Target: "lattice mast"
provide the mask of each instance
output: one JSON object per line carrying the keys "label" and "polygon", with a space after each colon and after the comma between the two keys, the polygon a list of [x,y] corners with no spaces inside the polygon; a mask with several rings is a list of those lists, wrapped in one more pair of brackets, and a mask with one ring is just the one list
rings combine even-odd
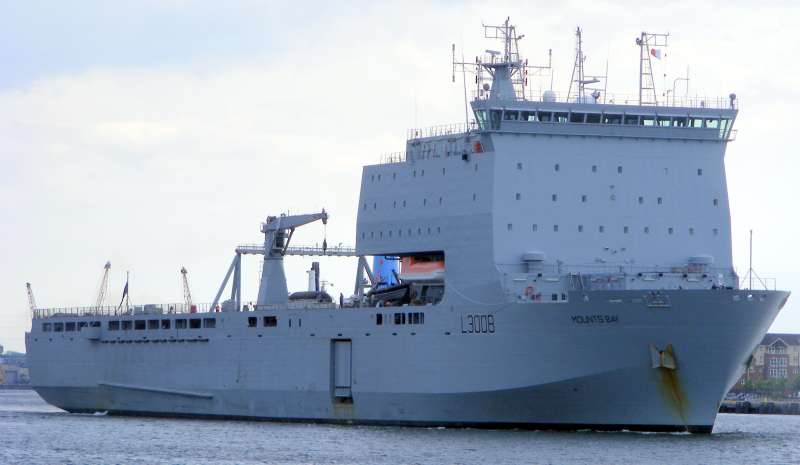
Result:
{"label": "lattice mast", "polygon": [[498,26],[490,25],[483,25],[484,31],[484,38],[499,40],[503,43],[503,51],[486,49],[484,57],[476,56],[474,62],[456,61],[455,54],[455,45],[453,45],[453,62],[452,79],[455,83],[455,74],[459,72],[475,74],[476,89],[475,94],[476,98],[483,98],[488,96],[510,100],[526,100],[526,87],[529,87],[529,74],[538,74],[545,70],[551,70],[552,56],[551,50],[548,56],[548,64],[545,66],[529,64],[527,59],[523,61],[520,56],[518,42],[523,39],[525,35],[517,35],[515,26],[510,23],[510,17],[503,24]]}
{"label": "lattice mast", "polygon": [[583,103],[587,102],[586,90],[592,91],[590,95],[595,103],[601,94],[605,94],[605,87],[602,93],[599,89],[587,87],[592,84],[600,83],[602,78],[603,83],[607,83],[607,68],[606,75],[591,75],[587,76],[585,73],[585,63],[587,58],[584,54],[582,48],[582,28],[576,27],[576,48],[575,61],[567,97],[568,102],[578,102]]}
{"label": "lattice mast", "polygon": [[108,291],[108,286],[109,272],[111,265],[110,261],[107,261],[104,267],[102,276],[95,305],[97,307],[102,307],[103,304]]}
{"label": "lattice mast", "polygon": [[30,282],[27,282],[26,285],[27,296],[30,310],[32,311],[36,310],[37,306],[36,303]]}
{"label": "lattice mast", "polygon": [[640,58],[639,62],[640,66],[639,79],[639,105],[658,105],[657,93],[656,92],[652,67],[651,56],[658,56],[660,59],[660,48],[667,47],[667,43],[669,34],[654,34],[642,32],[641,37],[636,39],[636,43],[640,48]]}
{"label": "lattice mast", "polygon": [[182,278],[183,291],[184,295],[184,300],[187,308],[191,309],[193,304],[192,297],[188,281],[188,272],[186,268],[182,267],[180,271]]}

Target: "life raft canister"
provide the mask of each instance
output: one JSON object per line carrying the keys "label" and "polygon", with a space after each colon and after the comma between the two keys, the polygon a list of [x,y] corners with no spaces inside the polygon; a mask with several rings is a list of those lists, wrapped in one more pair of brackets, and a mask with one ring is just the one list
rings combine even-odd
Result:
{"label": "life raft canister", "polygon": [[480,141],[475,141],[473,144],[473,149],[474,153],[483,153],[483,147]]}

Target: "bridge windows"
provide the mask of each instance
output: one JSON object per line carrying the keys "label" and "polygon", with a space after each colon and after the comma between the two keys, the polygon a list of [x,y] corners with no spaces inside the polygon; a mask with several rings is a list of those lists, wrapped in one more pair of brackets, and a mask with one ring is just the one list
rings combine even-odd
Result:
{"label": "bridge windows", "polygon": [[185,319],[176,319],[175,322],[175,328],[178,329],[186,329],[187,327],[187,320]]}
{"label": "bridge windows", "polygon": [[120,330],[120,321],[109,321],[107,325],[108,330],[111,331],[116,331]]}
{"label": "bridge windows", "polygon": [[704,121],[704,126],[705,128],[709,128],[718,129],[720,126],[720,120],[715,118],[706,118]]}
{"label": "bridge windows", "polygon": [[160,323],[162,323],[160,325],[162,330],[169,330],[171,326],[171,320],[167,319],[162,319]]}
{"label": "bridge windows", "polygon": [[42,331],[45,332],[50,332],[52,329],[52,323],[42,323]]}
{"label": "bridge windows", "polygon": [[569,114],[569,122],[572,123],[583,123],[586,115],[583,113],[573,113],[575,112]]}
{"label": "bridge windows", "polygon": [[192,329],[200,329],[202,324],[201,321],[203,321],[199,318],[193,318],[189,320],[189,328]]}
{"label": "bridge windows", "polygon": [[646,116],[641,116],[639,119],[639,124],[645,126],[654,126],[655,124],[655,117],[651,115],[644,115]]}
{"label": "bridge windows", "polygon": [[264,316],[263,319],[263,326],[266,327],[277,327],[277,316]]}
{"label": "bridge windows", "polygon": [[[123,320],[121,323],[121,329],[124,331],[128,331],[133,329],[133,321],[129,320]],[[184,322],[185,324],[185,320],[183,320]]]}
{"label": "bridge windows", "polygon": [[590,113],[586,113],[586,123],[589,124],[599,124],[601,121],[601,114]]}
{"label": "bridge windows", "polygon": [[536,111],[522,111],[520,116],[520,120],[523,121],[532,122],[537,121],[536,115]]}
{"label": "bridge windows", "polygon": [[547,112],[539,111],[538,114],[538,121],[543,122],[551,122],[553,121],[552,112]]}
{"label": "bridge windows", "polygon": [[639,116],[637,115],[625,115],[624,118],[624,124],[629,125],[638,125],[639,123]]}
{"label": "bridge windows", "polygon": [[251,328],[257,327],[257,317],[248,317],[247,322],[247,326]]}
{"label": "bridge windows", "polygon": [[661,127],[669,127],[671,124],[671,117],[667,116],[658,116],[657,119],[657,125]]}
{"label": "bridge windows", "polygon": [[606,124],[621,124],[622,122],[622,115],[618,114],[604,114],[603,117],[603,123]]}
{"label": "bridge windows", "polygon": [[76,323],[74,322],[67,322],[65,325],[65,330],[68,331],[75,331],[76,329]]}
{"label": "bridge windows", "polygon": [[517,121],[519,118],[519,112],[517,111],[512,111],[506,110],[504,113],[504,120],[511,121]]}
{"label": "bridge windows", "polygon": [[155,319],[153,320],[148,320],[147,325],[148,323],[148,329],[150,330],[154,330],[159,329],[160,324],[159,320]]}

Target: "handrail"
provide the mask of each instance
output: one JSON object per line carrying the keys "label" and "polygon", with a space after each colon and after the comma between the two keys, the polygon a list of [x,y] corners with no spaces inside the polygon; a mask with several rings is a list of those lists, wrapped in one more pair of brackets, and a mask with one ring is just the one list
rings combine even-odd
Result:
{"label": "handrail", "polygon": [[[620,93],[608,93],[604,96],[600,96],[596,101],[589,96],[582,103],[574,98],[571,101],[566,93],[550,91],[528,92],[524,99],[518,98],[509,102],[563,103],[636,106],[643,107],[666,108],[727,109],[740,109],[739,100],[729,97],[687,96],[675,96],[671,95],[659,102],[639,104],[639,95]],[[474,100],[482,101],[487,100],[487,93],[481,96],[473,91],[472,96]]]}

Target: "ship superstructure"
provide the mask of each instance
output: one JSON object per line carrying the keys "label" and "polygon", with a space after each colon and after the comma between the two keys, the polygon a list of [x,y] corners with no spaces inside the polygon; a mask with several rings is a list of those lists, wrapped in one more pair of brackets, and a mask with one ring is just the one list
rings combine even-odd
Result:
{"label": "ship superstructure", "polygon": [[[472,63],[453,63],[475,74],[474,122],[410,132],[405,152],[363,168],[355,248],[310,248],[289,246],[294,229],[313,221],[328,221],[328,213],[270,217],[261,226],[265,244],[240,246],[211,306],[161,305],[121,308],[35,309],[32,328],[26,337],[34,387],[46,400],[69,411],[105,411],[118,414],[227,417],[385,424],[711,431],[720,399],[737,379],[749,355],[789,296],[784,291],[740,289],[731,256],[731,233],[724,156],[738,110],[736,98],[673,101],[669,107],[650,100],[647,84],[635,102],[615,101],[591,86],[600,80],[585,75],[579,37],[573,86],[563,100],[550,90],[535,96],[525,84],[530,70],[543,70],[520,59],[516,30],[507,22],[500,26],[485,26],[486,37],[500,39],[503,47]],[[318,287],[319,266],[310,271],[318,283],[302,293],[289,294],[281,261],[288,255],[358,256],[354,295],[334,301]],[[265,255],[262,279],[255,304],[241,298],[241,259],[244,254]],[[394,279],[377,279],[369,265],[370,255],[401,264],[386,268]],[[659,37],[642,33],[638,46],[648,49]],[[642,68],[642,82],[653,82],[649,61]]]}

